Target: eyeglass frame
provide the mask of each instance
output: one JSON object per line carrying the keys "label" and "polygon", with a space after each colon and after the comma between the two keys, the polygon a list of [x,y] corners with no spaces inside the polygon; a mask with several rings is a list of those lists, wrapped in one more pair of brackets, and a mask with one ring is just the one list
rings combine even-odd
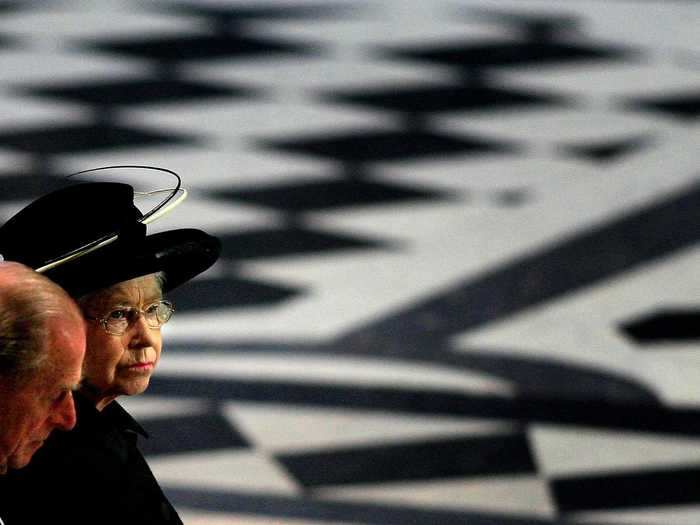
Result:
{"label": "eyeglass frame", "polygon": [[[143,316],[147,326],[152,329],[158,329],[169,321],[175,311],[174,305],[169,301],[161,299],[148,304],[144,309],[139,308],[135,306],[125,305],[115,305],[102,317],[95,317],[84,314],[85,319],[98,322],[108,335],[122,336],[136,321],[139,317]],[[114,312],[120,310],[127,310],[139,313],[132,321],[128,321],[123,330],[118,332],[108,328],[109,316]],[[169,309],[169,314],[166,320],[154,326],[150,324],[146,315],[146,310],[155,305],[166,305]]]}

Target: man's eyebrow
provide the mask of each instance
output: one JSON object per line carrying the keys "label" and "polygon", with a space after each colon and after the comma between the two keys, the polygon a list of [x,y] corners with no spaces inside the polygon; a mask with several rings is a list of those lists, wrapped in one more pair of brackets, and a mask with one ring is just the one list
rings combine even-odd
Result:
{"label": "man's eyebrow", "polygon": [[76,383],[72,384],[64,384],[57,388],[57,391],[62,393],[65,392],[75,392],[79,389],[80,385],[79,383]]}
{"label": "man's eyebrow", "polygon": [[79,384],[75,384],[67,385],[64,384],[59,387],[51,394],[49,394],[49,398],[52,400],[56,399],[57,397],[61,397],[68,393],[72,394],[78,391],[79,387]]}

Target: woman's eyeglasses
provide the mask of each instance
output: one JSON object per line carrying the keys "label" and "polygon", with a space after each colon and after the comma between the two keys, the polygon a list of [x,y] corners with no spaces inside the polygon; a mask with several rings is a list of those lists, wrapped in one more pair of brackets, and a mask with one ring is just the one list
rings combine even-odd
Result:
{"label": "woman's eyeglasses", "polygon": [[97,321],[109,335],[123,335],[129,327],[133,325],[142,314],[147,324],[150,328],[159,328],[170,319],[174,311],[173,305],[169,301],[161,300],[148,305],[143,309],[131,306],[120,306],[116,307],[103,317],[100,318],[85,316],[88,320]]}

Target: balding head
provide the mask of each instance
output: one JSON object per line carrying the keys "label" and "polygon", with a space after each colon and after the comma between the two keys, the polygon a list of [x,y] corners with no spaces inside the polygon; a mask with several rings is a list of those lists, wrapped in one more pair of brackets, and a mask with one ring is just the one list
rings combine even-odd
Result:
{"label": "balding head", "polygon": [[44,276],[21,264],[13,262],[0,262],[0,378],[21,382],[45,361],[47,353],[43,351],[43,343],[46,339],[50,319],[63,320],[70,322],[82,322],[82,317],[77,307],[64,290]]}
{"label": "balding head", "polygon": [[84,321],[75,303],[60,287],[41,275],[18,263],[0,262],[0,473],[9,466],[19,468],[25,465],[54,428],[69,429],[76,423],[71,391],[78,383],[85,346]]}

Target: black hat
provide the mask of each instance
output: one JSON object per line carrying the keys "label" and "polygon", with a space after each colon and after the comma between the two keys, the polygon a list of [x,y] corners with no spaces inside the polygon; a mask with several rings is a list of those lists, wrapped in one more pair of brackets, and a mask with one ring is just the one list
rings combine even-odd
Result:
{"label": "black hat", "polygon": [[[47,268],[40,271],[60,285],[75,297],[150,273],[163,272],[166,277],[164,291],[171,290],[209,268],[218,258],[221,249],[220,240],[197,229],[180,229],[146,235],[146,225],[141,222],[143,215],[134,204],[134,190],[129,184],[110,182],[91,182],[69,186],[46,195],[29,204],[0,227],[0,253],[4,259],[20,262],[35,269]],[[49,264],[61,260],[68,255],[75,255],[53,266]]]}

